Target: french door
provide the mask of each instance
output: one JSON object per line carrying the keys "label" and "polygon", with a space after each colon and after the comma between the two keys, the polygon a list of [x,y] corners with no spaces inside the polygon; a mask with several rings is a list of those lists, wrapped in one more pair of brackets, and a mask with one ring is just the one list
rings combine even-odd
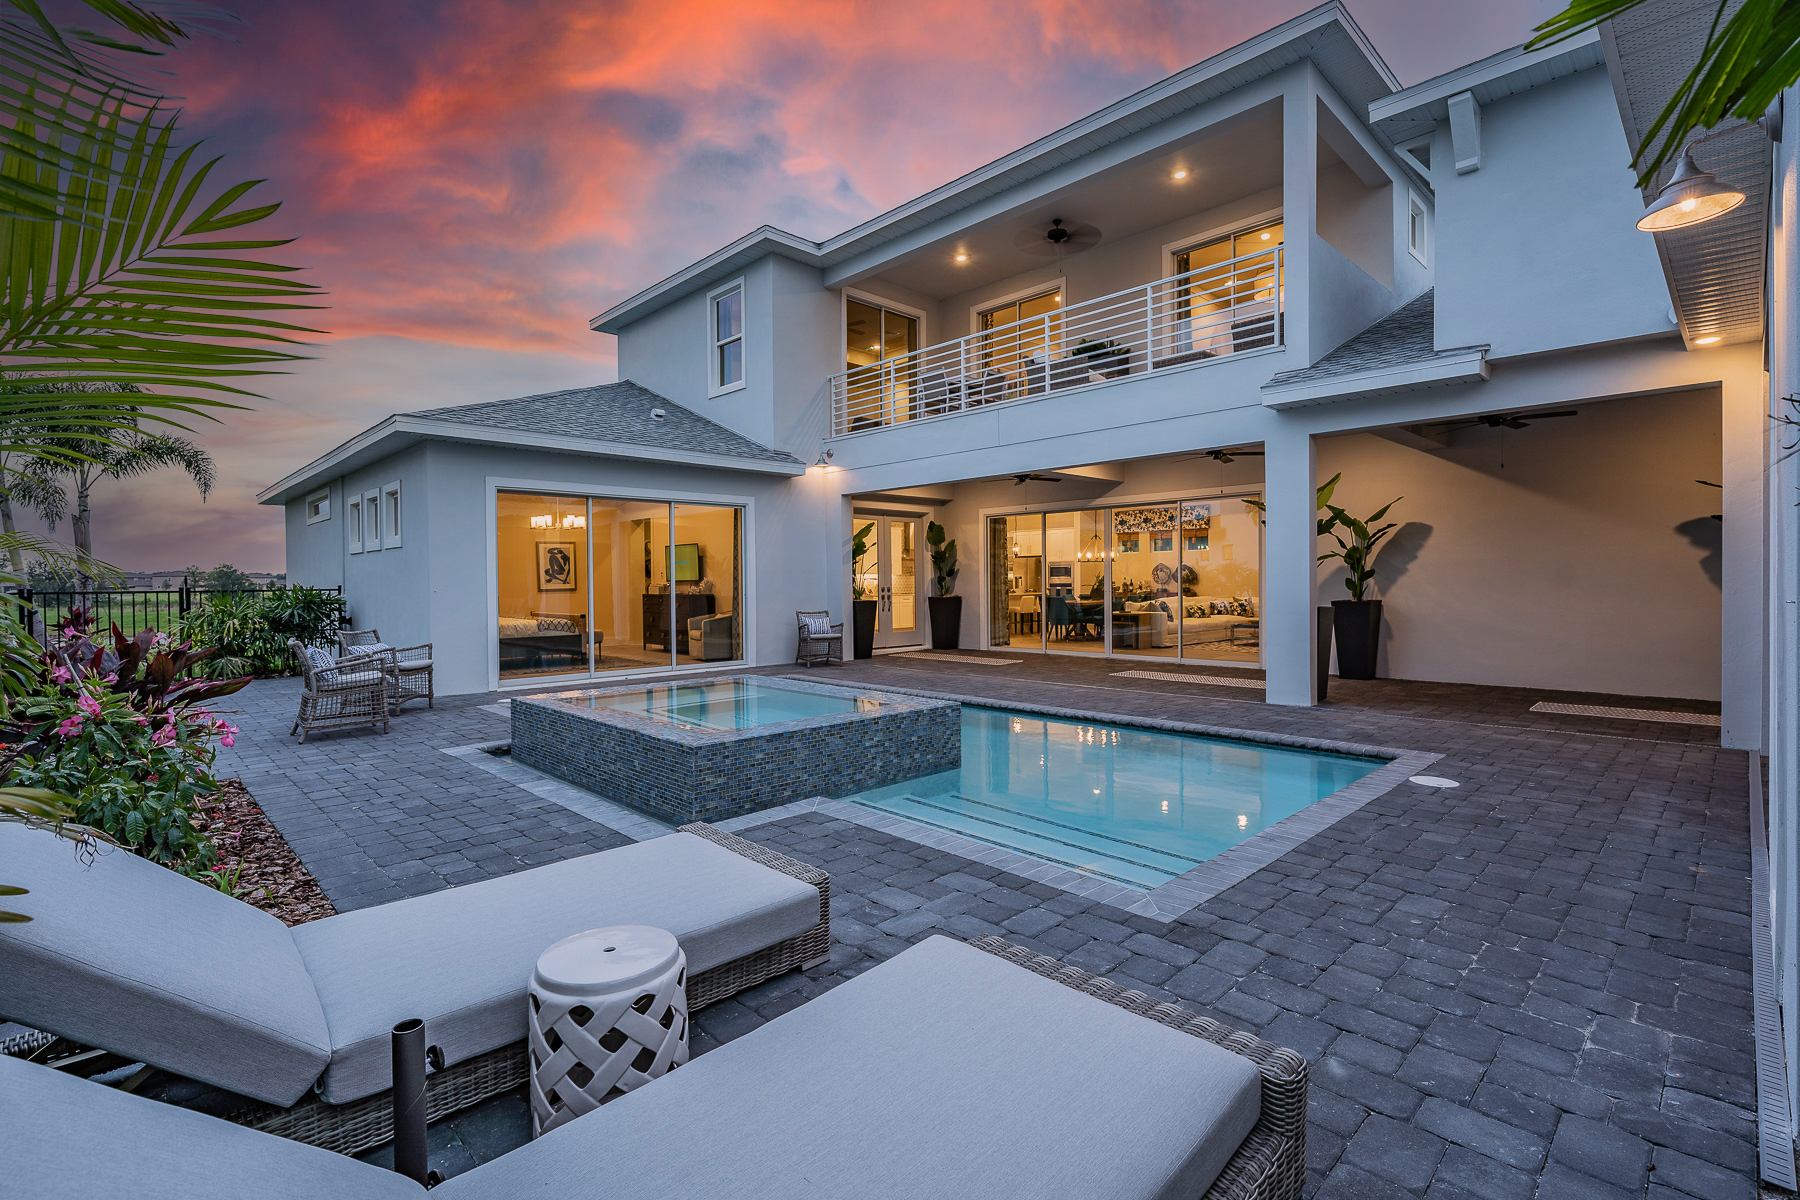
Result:
{"label": "french door", "polygon": [[895,648],[922,644],[924,626],[925,574],[923,564],[923,521],[922,517],[884,516],[857,516],[857,523],[873,522],[874,528],[869,539],[870,548],[859,576],[864,582],[864,598],[877,601],[877,619],[873,645],[878,648]]}

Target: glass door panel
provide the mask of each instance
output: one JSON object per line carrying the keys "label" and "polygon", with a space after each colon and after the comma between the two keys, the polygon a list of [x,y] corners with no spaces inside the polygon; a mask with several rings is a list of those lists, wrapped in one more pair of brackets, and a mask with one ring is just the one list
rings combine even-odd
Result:
{"label": "glass door panel", "polygon": [[1113,621],[1112,648],[1119,653],[1175,657],[1179,646],[1180,561],[1178,543],[1182,513],[1180,504],[1169,503],[1113,510]]}
{"label": "glass door panel", "polygon": [[595,547],[595,670],[602,671],[667,667],[673,662],[671,593],[668,566],[669,544],[669,504],[596,499],[592,503],[591,529]]}
{"label": "glass door panel", "polygon": [[1045,390],[1047,360],[1054,345],[1057,319],[1062,297],[1058,288],[981,313],[980,330],[993,332],[982,340],[980,394],[984,399],[1039,394]]}
{"label": "glass door panel", "polygon": [[918,645],[922,640],[924,591],[919,575],[923,522],[921,518],[881,516],[856,517],[857,528],[870,527],[866,539],[869,549],[856,576],[861,598],[877,601],[874,646],[884,648]]}
{"label": "glass door panel", "polygon": [[1181,549],[1182,611],[1181,655],[1186,659],[1257,664],[1260,658],[1262,527],[1259,514],[1238,497],[1183,504],[1185,523]]}
{"label": "glass door panel", "polygon": [[502,492],[496,496],[497,602],[500,677],[506,679],[585,673],[589,670],[589,578],[588,505],[584,499]]}
{"label": "glass door panel", "polygon": [[1051,513],[1045,515],[1045,559],[1047,571],[1044,617],[1046,644],[1049,649],[1095,653],[1104,652],[1108,608],[1106,592],[1106,552],[1104,542],[1105,509],[1079,512]]}
{"label": "glass door panel", "polygon": [[675,504],[671,571],[674,587],[676,664],[741,660],[742,656],[741,600],[742,586],[740,563],[741,511],[735,507],[692,504]]}
{"label": "glass door panel", "polygon": [[1042,650],[1044,635],[1044,595],[1043,516],[1036,514],[990,518],[989,535],[990,584],[989,605],[989,646],[995,648]]}
{"label": "glass door panel", "polygon": [[887,519],[889,552],[886,559],[890,566],[888,589],[889,601],[889,629],[894,634],[915,635],[905,640],[914,641],[920,625],[918,614],[921,593],[918,586],[917,537],[919,521]]}

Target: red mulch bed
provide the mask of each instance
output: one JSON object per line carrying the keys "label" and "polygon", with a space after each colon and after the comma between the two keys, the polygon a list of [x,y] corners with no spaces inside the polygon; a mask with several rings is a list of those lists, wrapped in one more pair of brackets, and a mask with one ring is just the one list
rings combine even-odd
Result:
{"label": "red mulch bed", "polygon": [[228,871],[242,865],[238,897],[292,926],[335,914],[336,910],[317,882],[238,779],[222,781],[220,794],[202,802],[208,833],[219,849],[219,867]]}

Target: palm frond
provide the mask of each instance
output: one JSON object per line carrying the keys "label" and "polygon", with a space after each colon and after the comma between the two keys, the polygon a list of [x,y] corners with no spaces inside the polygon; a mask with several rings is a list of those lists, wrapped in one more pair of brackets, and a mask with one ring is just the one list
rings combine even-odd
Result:
{"label": "palm frond", "polygon": [[[1632,161],[1639,171],[1639,187],[1649,186],[1661,168],[1682,150],[1695,130],[1711,129],[1732,116],[1749,122],[1762,116],[1785,88],[1800,80],[1800,0],[1745,0],[1730,14],[1732,0],[1719,1],[1698,59],[1642,138]],[[1566,10],[1537,27],[1537,35],[1527,45],[1527,50],[1554,44],[1639,7],[1648,0],[1574,0]]]}

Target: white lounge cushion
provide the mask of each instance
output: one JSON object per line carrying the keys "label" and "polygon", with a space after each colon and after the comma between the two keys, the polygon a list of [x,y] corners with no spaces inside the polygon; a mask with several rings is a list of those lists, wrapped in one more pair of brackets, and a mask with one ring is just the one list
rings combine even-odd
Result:
{"label": "white lounge cushion", "polygon": [[433,1200],[509,1200],[528,1195],[590,1200],[731,1197],[735,1200],[873,1200],[979,1196],[986,1200],[1157,1200],[1201,1196],[1260,1116],[1260,1075],[1246,1059],[1038,976],[953,940],[935,936],[786,1015],[519,1149],[441,1185]]}
{"label": "white lounge cushion", "polygon": [[14,1058],[0,1057],[0,1130],[4,1130],[4,1194],[11,1200],[78,1200],[127,1197],[136,1200],[423,1200],[425,1189],[399,1175],[332,1152],[133,1095]]}
{"label": "white lounge cushion", "polygon": [[35,918],[28,923],[0,924],[0,1015],[281,1106],[300,1100],[329,1060],[331,1043],[323,1011],[289,931],[278,919],[173,871],[116,848],[103,847],[90,864],[81,861],[75,843],[44,830],[0,822],[0,880],[30,889],[8,906]]}
{"label": "white lounge cushion", "polygon": [[391,1085],[391,1026],[417,1016],[451,1064],[520,1040],[526,1036],[526,986],[539,953],[557,940],[589,928],[619,924],[648,924],[673,932],[688,957],[689,972],[700,972],[793,937],[819,923],[818,889],[693,835],[679,833],[490,880],[326,918],[291,930],[324,1010],[333,1050],[320,1090],[331,1103],[343,1103],[382,1091]]}

